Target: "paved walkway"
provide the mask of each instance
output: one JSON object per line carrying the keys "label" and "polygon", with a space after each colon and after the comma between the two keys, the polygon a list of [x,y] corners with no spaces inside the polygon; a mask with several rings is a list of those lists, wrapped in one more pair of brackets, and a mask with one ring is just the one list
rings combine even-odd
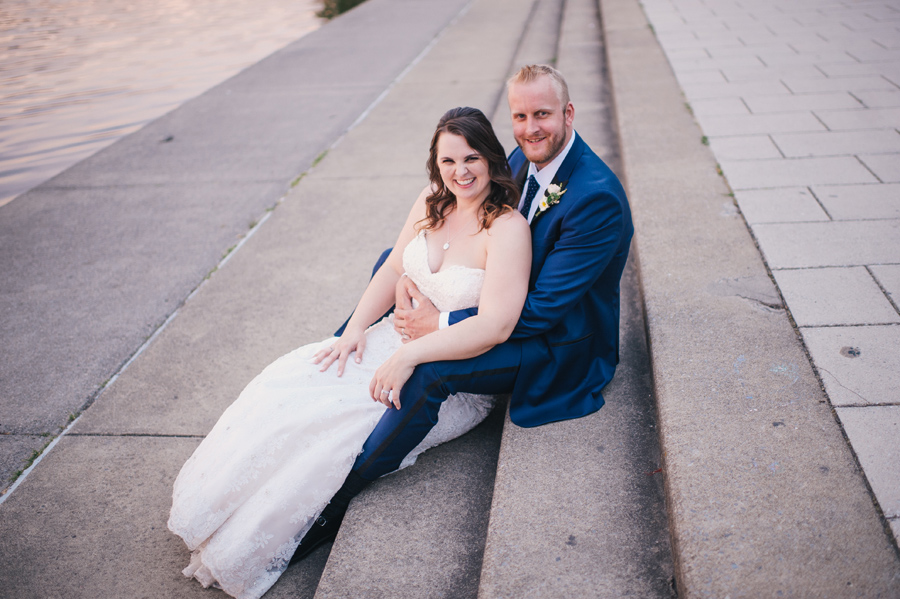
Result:
{"label": "paved walkway", "polygon": [[895,536],[900,538],[900,297],[900,1],[844,2],[826,0],[734,2],[730,0],[643,0],[642,4],[698,122],[753,233],[870,484]]}

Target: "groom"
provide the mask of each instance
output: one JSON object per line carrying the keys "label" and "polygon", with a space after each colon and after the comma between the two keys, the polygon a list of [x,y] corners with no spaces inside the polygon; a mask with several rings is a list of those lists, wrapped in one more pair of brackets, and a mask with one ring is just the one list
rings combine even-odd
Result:
{"label": "groom", "polygon": [[[511,393],[509,411],[512,422],[524,428],[589,415],[604,406],[601,389],[612,379],[618,358],[619,284],[628,254],[633,228],[626,195],[616,176],[573,130],[574,111],[563,76],[546,65],[529,65],[519,70],[507,83],[514,136],[519,147],[510,155],[509,164],[523,191],[519,207],[531,225],[533,254],[528,297],[511,338],[480,356],[464,360],[420,364],[400,392],[400,409],[388,409],[366,442],[347,479],[298,548],[292,562],[303,558],[319,545],[334,538],[350,500],[374,479],[395,470],[406,455],[415,448],[437,421],[439,406],[450,395],[462,392],[485,394]],[[404,338],[416,338],[442,326],[450,326],[474,314],[477,309],[440,314],[405,276],[403,290],[399,290],[395,325]],[[419,306],[412,310],[409,297],[416,297]]]}

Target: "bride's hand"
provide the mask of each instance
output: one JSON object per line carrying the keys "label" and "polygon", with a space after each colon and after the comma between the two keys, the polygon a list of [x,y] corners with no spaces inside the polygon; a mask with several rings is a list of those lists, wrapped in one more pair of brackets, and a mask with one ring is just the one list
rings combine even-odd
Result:
{"label": "bride's hand", "polygon": [[410,359],[402,347],[397,351],[377,369],[374,376],[369,385],[370,395],[374,401],[379,401],[388,407],[394,406],[399,410],[401,406],[400,401],[400,393],[404,384],[408,381],[414,370],[416,363]]}
{"label": "bride's hand", "polygon": [[314,355],[312,362],[316,364],[321,364],[320,372],[324,372],[337,360],[338,364],[337,371],[337,376],[342,376],[347,360],[352,352],[356,351],[355,362],[359,364],[362,360],[364,350],[366,343],[365,330],[352,330],[348,327],[340,338],[329,347],[324,348]]}

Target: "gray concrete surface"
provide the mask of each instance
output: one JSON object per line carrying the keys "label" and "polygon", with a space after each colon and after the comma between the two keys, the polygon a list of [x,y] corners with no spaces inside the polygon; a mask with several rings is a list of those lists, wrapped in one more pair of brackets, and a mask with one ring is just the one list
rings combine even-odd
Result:
{"label": "gray concrete surface", "polygon": [[624,278],[620,363],[615,379],[603,392],[608,403],[599,412],[583,418],[527,429],[505,422],[479,593],[479,598],[618,597],[674,597],[672,556],[667,531],[660,454],[644,327],[636,270],[631,263]]}
{"label": "gray concrete surface", "polygon": [[[0,433],[7,435],[58,434],[71,414],[77,414],[97,396],[103,386],[255,223],[282,197],[292,180],[301,173],[348,128],[465,5],[463,0],[438,3],[380,0],[361,6],[328,26],[327,33],[314,32],[6,205],[0,208],[0,313],[5,314],[0,323]],[[10,475],[21,467],[31,450],[25,443],[4,443],[0,449],[14,452],[1,461],[0,488],[6,489]]]}
{"label": "gray concrete surface", "polygon": [[814,596],[819,597],[892,597],[900,594],[900,561],[865,481],[829,407],[798,338],[780,303],[761,298],[778,297],[757,249],[691,114],[663,53],[636,0],[601,0],[625,172],[637,230],[637,244],[663,450],[670,529],[674,544],[679,596],[688,597]]}
{"label": "gray concrete surface", "polygon": [[[434,124],[446,105],[420,117],[420,126],[373,130],[361,144],[343,146],[361,152],[351,171],[336,170],[318,179],[306,177],[251,239],[184,305],[170,325],[84,414],[83,418],[1,507],[0,588],[15,589],[15,597],[182,596],[210,594],[179,575],[188,553],[164,527],[173,481],[185,458],[239,391],[266,363],[297,345],[326,336],[351,308],[366,282],[373,257],[393,242],[396,232],[424,181],[424,155]],[[284,575],[272,596],[312,596],[327,556],[320,554]],[[397,16],[397,2],[372,0],[369,9],[383,21],[382,36],[396,35],[390,24]],[[412,12],[422,17],[429,13],[431,38],[422,37],[418,53],[451,19],[443,2],[440,10]],[[132,486],[145,478],[143,512],[137,511]],[[103,513],[95,507],[97,485],[109,490]],[[128,580],[120,579],[114,564],[129,561]],[[374,156],[382,156],[390,148],[392,169]],[[102,481],[88,474],[93,468],[104,471]],[[136,527],[154,531],[132,539]],[[81,533],[83,541],[61,541]],[[308,150],[315,156],[325,148],[314,147]],[[347,240],[337,251],[334,240]],[[292,59],[306,61],[302,53]]]}
{"label": "gray concrete surface", "polygon": [[[667,58],[726,177],[760,247],[833,406],[847,407],[837,412],[883,512],[890,519],[900,518],[890,495],[883,495],[885,477],[900,485],[900,461],[888,458],[900,443],[900,430],[888,426],[861,430],[857,423],[878,421],[879,405],[900,406],[900,372],[897,368],[900,343],[900,307],[882,278],[900,267],[900,194],[896,185],[900,169],[900,1],[843,3],[807,0],[789,3],[762,1],[740,6],[726,0],[711,0],[700,5],[684,0],[646,0],[643,4]],[[869,472],[873,451],[883,456],[876,471]],[[872,416],[855,413],[873,409]]]}
{"label": "gray concrete surface", "polygon": [[317,599],[364,597],[373,599],[418,598],[456,598],[473,597],[477,595],[505,408],[505,402],[474,430],[462,437],[422,454],[414,466],[379,480],[355,499],[336,539],[315,595]]}

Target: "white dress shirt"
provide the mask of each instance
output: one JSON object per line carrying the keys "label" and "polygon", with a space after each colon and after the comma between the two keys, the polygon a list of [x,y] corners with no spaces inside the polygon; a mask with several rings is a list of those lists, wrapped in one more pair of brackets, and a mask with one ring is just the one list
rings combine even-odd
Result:
{"label": "white dress shirt", "polygon": [[530,208],[527,218],[529,225],[532,221],[546,190],[552,182],[557,172],[570,150],[574,142],[575,135],[574,131],[568,143],[562,151],[546,166],[542,169],[538,170],[534,163],[529,163],[528,171],[526,175],[526,182],[518,206],[520,212],[524,205],[528,177],[534,176],[540,186]]}

